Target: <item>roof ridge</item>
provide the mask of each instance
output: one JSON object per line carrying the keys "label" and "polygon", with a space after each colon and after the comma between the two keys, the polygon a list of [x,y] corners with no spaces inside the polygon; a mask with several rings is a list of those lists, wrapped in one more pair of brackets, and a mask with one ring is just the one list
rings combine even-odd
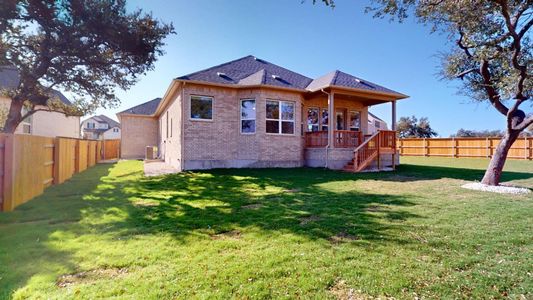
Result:
{"label": "roof ridge", "polygon": [[341,71],[337,69],[334,72],[334,74],[330,83],[330,84],[334,85],[338,77],[339,73],[341,73]]}
{"label": "roof ridge", "polygon": [[243,57],[230,61],[217,65],[191,73],[185,75],[179,76],[176,78],[174,79],[179,79],[184,77],[188,77],[194,75],[198,73],[204,72],[217,68],[233,63],[239,61],[243,60],[250,57],[255,57],[252,55],[248,55]]}

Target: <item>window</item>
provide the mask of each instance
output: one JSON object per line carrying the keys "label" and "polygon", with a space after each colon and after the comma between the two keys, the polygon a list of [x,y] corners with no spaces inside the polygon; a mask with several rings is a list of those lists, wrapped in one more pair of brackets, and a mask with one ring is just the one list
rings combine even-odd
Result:
{"label": "window", "polygon": [[266,133],[285,134],[294,134],[295,122],[295,106],[293,102],[280,101],[274,100],[267,100],[266,105]]}
{"label": "window", "polygon": [[94,129],[95,127],[95,123],[92,122],[88,122],[87,125],[87,129]]}
{"label": "window", "polygon": [[360,112],[358,111],[350,111],[349,116],[349,130],[354,131],[360,131]]}
{"label": "window", "polygon": [[[25,119],[21,121],[22,127],[22,132],[26,134],[31,134],[32,130],[32,115],[25,118]],[[28,111],[24,106],[21,111],[21,115],[24,115],[28,113]]]}
{"label": "window", "polygon": [[322,116],[321,121],[322,127],[321,125],[323,131],[328,131],[329,118],[328,117],[328,109],[324,108],[322,110]]}
{"label": "window", "polygon": [[169,119],[168,110],[166,113],[166,137],[168,140],[169,134]]}
{"label": "window", "polygon": [[170,121],[170,137],[174,136],[173,135],[173,118],[171,118]]}
{"label": "window", "polygon": [[255,99],[245,99],[241,100],[241,104],[240,108],[241,112],[241,133],[251,134],[256,132],[256,103]]}
{"label": "window", "polygon": [[213,106],[213,98],[205,96],[191,96],[190,103],[190,114],[191,112],[190,118],[194,120],[212,120]]}
{"label": "window", "polygon": [[317,108],[309,108],[307,114],[307,131],[313,132],[318,131],[319,131],[319,125],[320,117],[319,119],[320,110]]}
{"label": "window", "polygon": [[345,118],[344,111],[336,111],[335,115],[336,121],[336,129],[339,130],[345,130]]}
{"label": "window", "polygon": [[113,132],[119,132],[119,129],[117,128],[113,128]]}
{"label": "window", "polygon": [[380,129],[381,125],[381,124],[378,120],[374,120],[374,125],[376,129]]}

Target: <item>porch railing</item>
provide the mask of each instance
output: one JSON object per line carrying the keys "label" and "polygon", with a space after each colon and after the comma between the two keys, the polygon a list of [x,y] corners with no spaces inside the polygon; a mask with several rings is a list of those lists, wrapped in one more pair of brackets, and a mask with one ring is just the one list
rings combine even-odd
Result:
{"label": "porch railing", "polygon": [[[334,136],[334,147],[339,148],[354,148],[361,144],[363,137],[362,133],[357,131],[339,130],[334,130],[333,134]],[[318,131],[314,132],[305,132],[305,146],[308,148],[313,148],[326,147],[328,143],[328,131]]]}

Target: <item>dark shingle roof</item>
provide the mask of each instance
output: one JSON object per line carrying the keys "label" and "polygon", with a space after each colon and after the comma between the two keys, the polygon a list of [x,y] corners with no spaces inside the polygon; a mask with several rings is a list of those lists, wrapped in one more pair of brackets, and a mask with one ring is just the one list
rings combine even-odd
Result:
{"label": "dark shingle roof", "polygon": [[154,99],[149,101],[133,107],[123,111],[117,114],[125,114],[146,115],[153,115],[155,112],[161,100],[161,98],[156,98]]}
{"label": "dark shingle roof", "polygon": [[351,88],[373,91],[380,92],[402,95],[397,92],[371,82],[346,73],[336,70],[314,80],[308,85],[307,90],[314,91],[331,86]]}
{"label": "dark shingle roof", "polygon": [[264,85],[300,89],[305,89],[312,79],[274,64],[254,57],[250,55],[245,57],[203,70],[176,78],[180,80],[188,80],[222,84],[239,85]]}
{"label": "dark shingle roof", "polygon": [[[13,89],[17,87],[19,83],[20,78],[19,77],[18,71],[15,67],[11,66],[0,66],[0,89]],[[52,96],[57,96],[63,103],[69,105],[73,104],[59,91],[53,89],[51,92]]]}
{"label": "dark shingle roof", "polygon": [[120,128],[120,123],[104,115],[98,115],[91,118],[101,123],[107,123],[109,126],[109,128],[118,127]]}
{"label": "dark shingle roof", "polygon": [[371,91],[395,94],[402,96],[404,95],[376,84],[337,70],[327,74],[314,80],[298,73],[297,73],[250,55],[245,57],[177,78],[179,80],[187,80],[211,83],[241,86],[254,85],[263,85],[292,88],[310,91],[315,91],[332,86],[359,89]]}

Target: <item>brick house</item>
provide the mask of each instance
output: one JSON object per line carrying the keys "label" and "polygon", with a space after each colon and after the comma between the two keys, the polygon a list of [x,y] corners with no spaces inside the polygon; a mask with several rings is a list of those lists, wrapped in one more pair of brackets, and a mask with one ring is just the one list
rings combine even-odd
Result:
{"label": "brick house", "polygon": [[242,58],[174,79],[161,99],[152,100],[117,114],[122,126],[122,158],[142,158],[146,146],[158,146],[158,156],[168,164],[179,170],[251,167],[294,167],[307,166],[358,171],[374,166],[394,165],[397,161],[394,131],[380,131],[368,136],[368,106],[392,103],[392,124],[394,124],[396,101],[408,96],[340,71],[335,71],[318,78],[313,79],[252,56]]}

